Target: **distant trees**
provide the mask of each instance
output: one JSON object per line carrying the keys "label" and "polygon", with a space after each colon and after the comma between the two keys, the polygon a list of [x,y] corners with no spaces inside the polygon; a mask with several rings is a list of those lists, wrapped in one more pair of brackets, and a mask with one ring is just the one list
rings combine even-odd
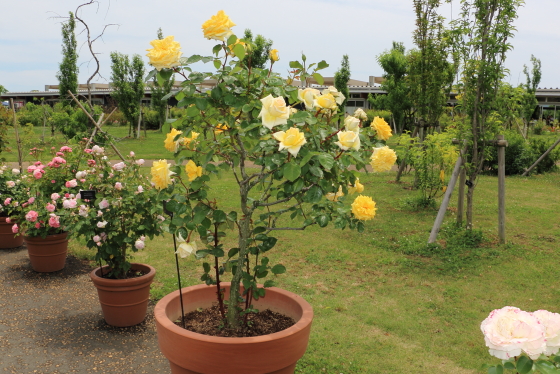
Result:
{"label": "distant trees", "polygon": [[343,55],[341,63],[341,67],[335,73],[334,79],[335,83],[335,88],[344,95],[345,99],[343,103],[339,106],[339,110],[343,113],[345,113],[345,109],[348,99],[349,95],[348,82],[351,76],[350,68],[349,59],[348,55]]}
{"label": "distant trees", "polygon": [[273,41],[259,34],[253,40],[253,34],[250,29],[246,29],[243,38],[247,41],[254,44],[254,47],[246,52],[246,61],[251,61],[251,66],[254,67],[264,69],[269,59],[270,52],[272,48]]}
{"label": "distant trees", "polygon": [[132,135],[134,124],[138,119],[140,112],[141,100],[144,95],[144,63],[139,55],[134,55],[131,60],[127,55],[116,52],[111,52],[111,79],[113,91],[110,96],[115,99],[123,115],[129,124],[129,136]]}
{"label": "distant trees", "polygon": [[62,24],[62,53],[63,57],[62,61],[59,65],[59,71],[56,75],[59,82],[59,86],[60,100],[66,105],[70,104],[75,105],[68,94],[68,90],[76,96],[78,87],[78,76],[79,70],[77,64],[78,55],[77,52],[77,44],[75,34],[75,20],[73,12],[69,12],[69,17],[68,21]]}
{"label": "distant trees", "polygon": [[0,95],[4,94],[5,93],[10,92],[2,85],[0,85]]}

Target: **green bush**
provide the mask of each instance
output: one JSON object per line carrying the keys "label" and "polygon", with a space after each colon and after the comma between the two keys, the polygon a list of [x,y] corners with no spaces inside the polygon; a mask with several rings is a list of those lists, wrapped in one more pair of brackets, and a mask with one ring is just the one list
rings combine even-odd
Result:
{"label": "green bush", "polygon": [[[386,110],[376,110],[372,109],[366,111],[367,117],[368,117],[367,124],[368,125],[371,123],[376,116],[383,118],[392,128],[392,114],[390,111]],[[366,124],[363,125],[366,126]]]}

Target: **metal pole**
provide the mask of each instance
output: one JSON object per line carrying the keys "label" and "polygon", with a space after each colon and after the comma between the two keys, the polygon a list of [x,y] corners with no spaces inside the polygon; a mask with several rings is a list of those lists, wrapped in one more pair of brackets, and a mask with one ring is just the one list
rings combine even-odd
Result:
{"label": "metal pole", "polygon": [[463,221],[464,211],[464,195],[466,176],[466,172],[464,168],[465,167],[462,167],[460,172],[459,183],[458,197],[457,210],[457,223],[459,226],[462,225]]}

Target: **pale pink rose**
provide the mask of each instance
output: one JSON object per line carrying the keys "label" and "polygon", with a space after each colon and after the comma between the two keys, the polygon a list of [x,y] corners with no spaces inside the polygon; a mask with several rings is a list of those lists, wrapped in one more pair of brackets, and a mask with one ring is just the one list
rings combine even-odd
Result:
{"label": "pale pink rose", "polygon": [[72,152],[72,148],[68,146],[63,146],[60,148],[60,152]]}
{"label": "pale pink rose", "polygon": [[88,213],[88,210],[86,206],[84,205],[80,205],[78,214],[83,217],[87,217]]}
{"label": "pale pink rose", "polygon": [[98,155],[100,155],[104,153],[104,148],[102,147],[97,146],[99,145],[94,145],[92,148],[92,152]]}
{"label": "pale pink rose", "polygon": [[[113,178],[114,176],[114,174],[113,173],[109,173],[109,178]],[[100,176],[102,177],[104,175],[101,174]]]}
{"label": "pale pink rose", "polygon": [[123,188],[121,183],[120,182],[116,182],[114,187],[116,188],[114,189],[121,190],[123,189],[121,188]]}
{"label": "pale pink rose", "polygon": [[108,222],[106,221],[101,221],[103,222],[98,222],[97,225],[98,228],[105,228]]}
{"label": "pale pink rose", "polygon": [[142,235],[139,239],[142,241],[145,241],[146,237],[145,239],[145,236]]}
{"label": "pale pink rose", "polygon": [[30,204],[33,204],[35,200],[35,197],[31,197],[28,199],[28,203]]}
{"label": "pale pink rose", "polygon": [[53,201],[55,201],[59,199],[60,197],[61,196],[57,193],[52,193],[54,194],[50,194],[52,195],[50,196]]}
{"label": "pale pink rose", "polygon": [[126,166],[127,165],[123,162],[120,162],[112,166],[113,169],[117,171],[119,171],[123,170]]}
{"label": "pale pink rose", "polygon": [[101,217],[103,214],[103,212],[99,210],[98,209],[97,216],[97,217]]}
{"label": "pale pink rose", "polygon": [[10,222],[11,224],[11,220],[8,216],[5,220],[5,222],[9,224]]}
{"label": "pale pink rose", "polygon": [[38,167],[34,165],[30,165],[29,167],[28,165],[27,172],[29,173],[33,173],[37,168]]}
{"label": "pale pink rose", "polygon": [[95,235],[93,238],[93,241],[96,242],[96,243],[101,241],[101,239],[99,235]]}
{"label": "pale pink rose", "polygon": [[13,181],[7,181],[6,184],[8,188],[12,188],[15,187],[16,183]]}
{"label": "pale pink rose", "polygon": [[47,203],[46,208],[47,211],[50,212],[54,212],[56,209],[55,205],[51,204],[52,203]]}
{"label": "pale pink rose", "polygon": [[506,306],[506,307],[492,311],[488,317],[481,323],[481,329],[484,335],[486,344],[489,348],[490,355],[504,360],[521,355],[523,351],[532,359],[538,358],[546,349],[545,328],[544,324],[540,322],[538,318],[531,313],[523,311],[516,307]]}
{"label": "pale pink rose", "polygon": [[78,171],[75,175],[76,179],[80,179],[80,180],[86,177],[87,173],[86,171]]}
{"label": "pale pink rose", "polygon": [[5,199],[4,204],[6,206],[10,204],[12,199],[13,198],[8,197],[10,198],[7,198]]}
{"label": "pale pink rose", "polygon": [[137,188],[137,192],[140,193],[142,193],[144,190],[142,186],[140,184]]}
{"label": "pale pink rose", "polygon": [[142,166],[145,162],[145,160],[143,159],[138,159],[140,160],[136,160],[135,163],[140,166]]}
{"label": "pale pink rose", "polygon": [[61,217],[54,215],[56,214],[51,214],[49,219],[48,223],[50,227],[56,228],[60,227],[60,225],[59,218]]}
{"label": "pale pink rose", "polygon": [[544,310],[539,310],[534,312],[533,311],[533,315],[538,318],[545,327],[546,349],[544,353],[546,356],[550,355],[555,354],[559,351],[560,347],[560,314],[551,312]]}
{"label": "pale pink rose", "polygon": [[27,221],[32,222],[33,222],[37,221],[38,215],[39,214],[35,211],[32,210],[28,212],[25,217]]}
{"label": "pale pink rose", "polygon": [[12,227],[12,233],[14,233],[14,234],[19,232],[19,228],[17,224],[14,224]]}
{"label": "pale pink rose", "polygon": [[14,168],[13,167],[12,172],[14,175],[18,175],[20,174],[20,170],[16,168]]}
{"label": "pale pink rose", "polygon": [[66,182],[65,185],[68,188],[73,188],[77,186],[78,184],[76,180],[77,179],[73,179],[71,180]]}
{"label": "pale pink rose", "polygon": [[105,199],[103,199],[99,204],[99,208],[101,209],[105,209],[109,207],[110,206],[109,202]]}
{"label": "pale pink rose", "polygon": [[74,199],[68,199],[63,202],[63,207],[67,209],[71,209],[76,208],[77,204],[77,201]]}
{"label": "pale pink rose", "polygon": [[105,232],[101,232],[103,233],[100,233],[101,238],[104,242],[107,238],[107,234]]}
{"label": "pale pink rose", "polygon": [[33,175],[35,179],[41,179],[43,174],[43,171],[40,169],[36,169],[33,171]]}
{"label": "pale pink rose", "polygon": [[91,167],[96,165],[96,161],[94,160],[88,160],[87,162],[88,166],[90,166]]}
{"label": "pale pink rose", "polygon": [[135,245],[136,249],[140,250],[144,249],[145,245],[144,241],[140,240],[137,240],[135,243]]}
{"label": "pale pink rose", "polygon": [[134,157],[135,155],[136,154],[132,151],[130,151],[130,157]]}

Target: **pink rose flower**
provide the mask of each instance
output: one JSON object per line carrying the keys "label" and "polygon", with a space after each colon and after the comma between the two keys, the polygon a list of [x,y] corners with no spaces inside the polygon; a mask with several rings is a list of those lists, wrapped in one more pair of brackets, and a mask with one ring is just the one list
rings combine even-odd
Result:
{"label": "pink rose flower", "polygon": [[140,240],[137,240],[135,243],[135,248],[139,250],[140,250],[144,249],[145,245],[144,241]]}
{"label": "pink rose flower", "polygon": [[11,223],[11,220],[8,216],[5,220],[6,223]]}
{"label": "pink rose flower", "polygon": [[56,214],[51,214],[49,219],[48,223],[50,227],[56,228],[60,227],[59,216],[54,215]]}
{"label": "pink rose flower", "polygon": [[6,184],[8,188],[12,188],[15,187],[15,182],[13,181],[7,181]]}
{"label": "pink rose flower", "polygon": [[99,235],[95,235],[93,238],[93,241],[96,242],[96,243],[101,241],[101,239]]}
{"label": "pink rose flower", "polygon": [[71,209],[76,208],[77,204],[77,201],[74,199],[68,199],[63,202],[63,207],[67,209]]}
{"label": "pink rose flower", "polygon": [[35,228],[38,229],[41,227],[41,224],[38,222],[35,223]]}
{"label": "pink rose flower", "polygon": [[72,152],[72,148],[68,146],[63,146],[60,148],[60,152],[68,152],[66,153]]}
{"label": "pink rose flower", "polygon": [[12,198],[9,197],[5,199],[4,204],[5,206],[9,205],[12,199]]}
{"label": "pink rose flower", "polygon": [[140,193],[142,193],[144,190],[142,186],[140,184],[137,188],[137,192]]}
{"label": "pink rose flower", "polygon": [[536,359],[546,350],[545,327],[536,316],[531,313],[523,311],[516,307],[506,306],[506,307],[492,311],[488,317],[481,323],[481,329],[484,335],[486,344],[489,348],[490,355],[505,360],[519,355],[524,352],[532,359]]}
{"label": "pink rose flower", "polygon": [[114,189],[121,190],[122,190],[122,184],[120,182],[116,182],[114,187],[116,188]]}
{"label": "pink rose flower", "polygon": [[28,199],[28,203],[30,204],[33,204],[35,200],[35,197],[31,197]]}
{"label": "pink rose flower", "polygon": [[54,201],[58,200],[60,197],[61,196],[57,193],[53,193],[52,195],[51,193],[51,199]]}
{"label": "pink rose flower", "polygon": [[92,149],[85,149],[84,152],[90,154],[93,152]]}
{"label": "pink rose flower", "polygon": [[90,166],[91,167],[96,165],[96,161],[94,160],[88,160],[87,162],[88,166]]}
{"label": "pink rose flower", "polygon": [[65,185],[68,188],[73,188],[77,186],[78,184],[76,180],[77,179],[73,179],[71,180],[66,182]]}
{"label": "pink rose flower", "polygon": [[36,169],[33,171],[33,175],[35,179],[39,179],[42,178],[43,172],[44,171],[40,169]]}
{"label": "pink rose flower", "polygon": [[64,153],[60,152],[58,152],[57,151],[56,156],[64,156]]}
{"label": "pink rose flower", "polygon": [[110,206],[109,202],[105,199],[103,199],[99,204],[100,209],[105,209],[109,207]]}
{"label": "pink rose flower", "polygon": [[140,166],[142,166],[145,162],[145,160],[143,159],[138,159],[140,160],[136,160],[135,163]]}
{"label": "pink rose flower", "polygon": [[35,211],[32,210],[28,212],[25,217],[27,221],[32,222],[33,222],[37,221],[38,215],[39,214]]}
{"label": "pink rose flower", "polygon": [[14,224],[11,229],[12,229],[12,233],[14,233],[14,234],[19,232],[19,228],[17,224]]}
{"label": "pink rose flower", "polygon": [[53,212],[56,210],[56,206],[50,203],[47,203],[46,208],[47,211],[52,213]]}
{"label": "pink rose flower", "polygon": [[130,157],[134,157],[135,155],[136,154],[132,151],[130,151]]}

